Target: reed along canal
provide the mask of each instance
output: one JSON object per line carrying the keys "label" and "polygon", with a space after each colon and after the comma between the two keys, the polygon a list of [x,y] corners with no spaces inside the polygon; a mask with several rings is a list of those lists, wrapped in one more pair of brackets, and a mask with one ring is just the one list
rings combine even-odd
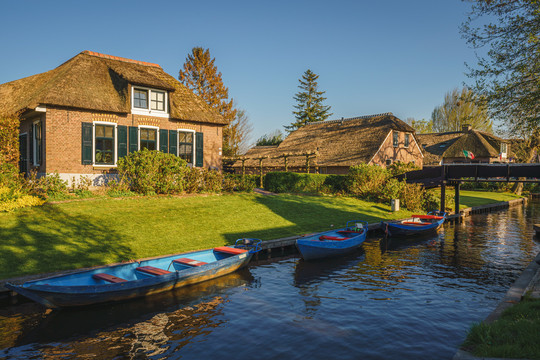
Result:
{"label": "reed along canal", "polygon": [[445,225],[436,236],[413,240],[369,238],[361,250],[347,257],[307,263],[297,257],[279,258],[259,262],[231,275],[176,291],[127,302],[77,310],[49,312],[30,302],[0,308],[0,359],[77,359],[81,358],[114,359],[318,359],[449,359],[463,340],[471,324],[483,320],[497,305],[511,285],[540,250],[540,243],[534,236],[532,224],[540,221],[540,203],[534,203],[491,214],[475,215],[465,219],[463,224]]}

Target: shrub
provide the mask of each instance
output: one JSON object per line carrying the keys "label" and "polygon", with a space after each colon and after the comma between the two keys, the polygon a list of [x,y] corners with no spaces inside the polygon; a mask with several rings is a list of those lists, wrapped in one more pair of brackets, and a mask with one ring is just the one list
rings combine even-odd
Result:
{"label": "shrub", "polygon": [[19,126],[20,122],[16,117],[12,117],[0,116],[0,164],[8,163],[14,166],[17,166],[19,158]]}
{"label": "shrub", "polygon": [[0,189],[0,211],[11,211],[15,209],[24,207],[33,206],[37,206],[41,205],[46,201],[41,198],[27,194],[19,190],[12,189],[7,187],[1,186]]}
{"label": "shrub", "polygon": [[118,160],[118,171],[121,178],[125,179],[129,185],[131,190],[138,193],[147,194],[157,193],[158,194],[167,194],[183,192],[185,183],[184,178],[188,170],[186,162],[182,159],[173,155],[154,150],[143,149],[143,150],[131,153],[124,157]]}
{"label": "shrub", "polygon": [[348,192],[353,195],[364,197],[364,198],[377,199],[380,191],[386,181],[390,176],[390,172],[384,168],[377,166],[373,166],[365,164],[354,166],[349,169],[348,180]]}
{"label": "shrub", "polygon": [[387,168],[391,175],[391,176],[395,176],[403,174],[407,172],[412,171],[418,170],[420,169],[418,166],[411,162],[407,163],[401,162],[395,162]]}
{"label": "shrub", "polygon": [[323,186],[323,191],[326,190],[325,192],[329,193],[333,193],[342,194],[347,193],[348,187],[348,177],[345,175],[326,175]]}
{"label": "shrub", "polygon": [[66,197],[68,193],[68,182],[62,179],[59,174],[56,172],[51,174],[47,174],[36,181],[36,187],[37,193],[45,194],[49,197],[57,199],[61,199]]}
{"label": "shrub", "polygon": [[419,211],[423,210],[423,202],[424,194],[425,190],[423,189],[421,185],[415,184],[405,184],[402,195],[400,199],[402,206],[407,209],[411,211]]}
{"label": "shrub", "polygon": [[220,172],[215,170],[201,169],[202,181],[202,186],[199,191],[204,192],[218,193],[222,191],[223,183],[223,176]]}
{"label": "shrub", "polygon": [[326,176],[328,175],[302,173],[286,172],[270,172],[265,175],[264,182],[264,189],[268,191],[279,193],[289,192],[294,193],[318,193],[322,191]]}
{"label": "shrub", "polygon": [[260,176],[254,175],[247,175],[225,174],[223,181],[223,191],[230,192],[236,191],[243,192],[251,192],[256,187],[256,183],[259,177]]}
{"label": "shrub", "polygon": [[380,200],[388,204],[392,199],[402,199],[406,185],[405,181],[398,181],[397,179],[391,178],[385,183],[380,192],[379,199]]}

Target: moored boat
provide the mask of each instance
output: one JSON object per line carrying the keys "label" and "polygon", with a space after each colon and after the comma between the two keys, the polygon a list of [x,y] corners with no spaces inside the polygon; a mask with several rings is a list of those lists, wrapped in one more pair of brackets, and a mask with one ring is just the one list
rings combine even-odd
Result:
{"label": "moored boat", "polygon": [[425,215],[412,215],[411,218],[395,222],[382,222],[381,227],[387,236],[406,236],[426,234],[434,232],[441,227],[445,220],[446,216],[446,212],[433,211]]}
{"label": "moored boat", "polygon": [[234,246],[223,246],[212,249],[164,256],[155,258],[108,266],[99,267],[88,270],[31,281],[18,285],[7,283],[6,287],[26,297],[51,308],[81,306],[113,301],[120,301],[166,291],[211,279],[231,273],[247,265],[254,253],[260,250],[260,239],[239,239]]}
{"label": "moored boat", "polygon": [[348,221],[345,228],[327,231],[315,234],[308,235],[302,238],[296,240],[296,245],[304,260],[310,260],[323,258],[343,255],[351,252],[355,250],[366,240],[368,225],[366,221],[355,220],[353,221]]}

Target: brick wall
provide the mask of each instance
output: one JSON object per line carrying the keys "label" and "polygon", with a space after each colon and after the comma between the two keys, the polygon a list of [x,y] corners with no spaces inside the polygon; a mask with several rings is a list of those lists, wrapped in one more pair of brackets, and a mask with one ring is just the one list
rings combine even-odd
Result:
{"label": "brick wall", "polygon": [[[43,122],[43,130],[44,158],[42,164],[37,170],[41,173],[49,173],[56,172],[70,176],[78,174],[93,175],[106,174],[116,167],[102,167],[82,164],[82,122],[90,123],[97,121],[109,122],[113,124],[131,126],[138,126],[147,125],[169,130],[188,129],[203,133],[204,143],[204,167],[221,168],[222,127],[218,125],[179,121],[166,118],[146,116],[131,114],[118,114],[102,113],[83,110],[48,106],[45,115],[40,116]],[[28,132],[37,117],[30,117],[21,121],[20,132]]]}
{"label": "brick wall", "polygon": [[376,165],[386,166],[386,160],[391,160],[392,162],[402,162],[406,163],[413,162],[422,169],[423,163],[423,156],[412,134],[409,137],[409,145],[405,148],[405,132],[399,131],[398,134],[398,146],[394,148],[393,141],[393,130],[389,133],[378,152],[375,155],[370,163]]}

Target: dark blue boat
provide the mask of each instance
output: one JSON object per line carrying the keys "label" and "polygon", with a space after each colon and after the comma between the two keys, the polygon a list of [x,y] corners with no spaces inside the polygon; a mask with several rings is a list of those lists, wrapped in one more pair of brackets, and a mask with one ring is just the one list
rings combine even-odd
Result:
{"label": "dark blue boat", "polygon": [[248,264],[254,253],[260,250],[260,239],[239,239],[235,246],[224,246],[206,250],[165,256],[133,262],[101,267],[83,271],[26,282],[22,285],[6,284],[6,287],[24,296],[51,308],[81,306],[113,301],[119,301],[149,295],[200,282],[228,274]]}
{"label": "dark blue boat", "polygon": [[351,252],[355,250],[366,240],[368,225],[366,221],[355,220],[347,222],[345,228],[309,235],[296,240],[296,245],[304,260],[310,260],[323,258],[343,255]]}
{"label": "dark blue boat", "polygon": [[381,225],[387,236],[406,236],[428,234],[435,232],[441,227],[445,220],[446,216],[446,212],[433,211],[425,215],[414,215],[409,219],[402,220],[397,222],[382,222]]}

